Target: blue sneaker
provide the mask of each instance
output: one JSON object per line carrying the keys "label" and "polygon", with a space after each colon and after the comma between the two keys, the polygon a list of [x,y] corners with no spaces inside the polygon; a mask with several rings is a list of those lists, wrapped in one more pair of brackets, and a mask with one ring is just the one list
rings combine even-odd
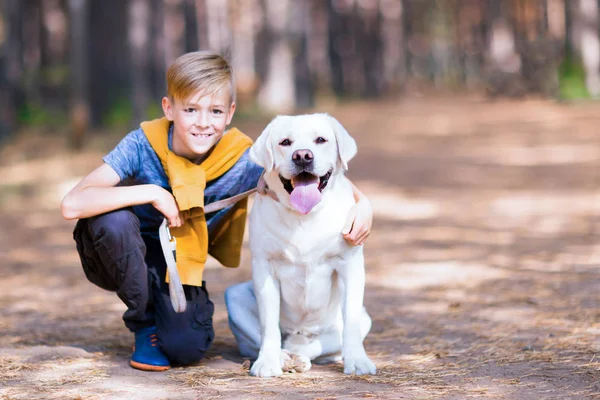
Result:
{"label": "blue sneaker", "polygon": [[165,355],[159,348],[157,342],[156,327],[149,327],[136,332],[135,333],[135,344],[133,349],[133,353],[130,365],[134,368],[146,371],[164,371],[170,368],[170,364],[169,361]]}

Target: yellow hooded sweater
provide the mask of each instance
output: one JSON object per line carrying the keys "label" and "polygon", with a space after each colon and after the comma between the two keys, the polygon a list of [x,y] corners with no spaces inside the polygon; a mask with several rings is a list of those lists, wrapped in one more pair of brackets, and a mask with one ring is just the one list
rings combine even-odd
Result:
{"label": "yellow hooded sweater", "polygon": [[183,219],[183,226],[170,228],[171,233],[177,240],[176,254],[178,270],[182,284],[197,286],[202,286],[203,269],[209,253],[225,267],[235,267],[239,265],[247,211],[247,198],[238,202],[228,216],[216,229],[209,239],[204,210],[204,190],[208,182],[217,178],[229,170],[252,144],[252,140],[236,128],[230,129],[213,148],[208,157],[199,165],[175,154],[168,148],[168,133],[171,122],[165,118],[140,123],[149,142],[159,158],[168,178]]}

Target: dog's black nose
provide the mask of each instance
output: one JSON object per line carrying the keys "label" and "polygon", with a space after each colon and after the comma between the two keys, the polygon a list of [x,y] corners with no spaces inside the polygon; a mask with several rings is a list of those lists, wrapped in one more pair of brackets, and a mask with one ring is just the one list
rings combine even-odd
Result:
{"label": "dog's black nose", "polygon": [[292,156],[292,159],[295,164],[301,167],[305,168],[308,166],[312,165],[312,164],[314,157],[312,151],[308,149],[301,149],[295,151]]}

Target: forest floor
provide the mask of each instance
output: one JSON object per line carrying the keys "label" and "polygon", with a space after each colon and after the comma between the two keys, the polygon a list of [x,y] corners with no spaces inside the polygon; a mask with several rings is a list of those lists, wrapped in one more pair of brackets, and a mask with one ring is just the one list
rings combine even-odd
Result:
{"label": "forest floor", "polygon": [[[374,322],[365,344],[366,350],[379,369],[376,376],[345,376],[341,364],[315,366],[304,374],[288,374],[276,379],[259,379],[248,375],[248,362],[239,356],[229,328],[222,294],[227,286],[250,279],[249,253],[247,247],[239,270],[225,269],[210,261],[205,275],[215,308],[216,339],[205,361],[159,373],[142,372],[129,367],[133,337],[120,320],[125,307],[114,294],[89,284],[82,271],[71,234],[74,222],[62,220],[58,207],[63,194],[99,163],[102,155],[115,144],[119,137],[94,135],[83,152],[68,152],[64,133],[23,133],[0,149],[0,399],[360,399],[600,399],[600,133],[600,104],[589,103],[564,105],[549,101],[488,101],[474,97],[436,97],[394,99],[322,107],[338,118],[358,141],[359,153],[350,163],[349,176],[372,201],[375,214],[373,231],[365,247],[367,278],[365,304]],[[262,119],[235,123],[239,128],[256,138],[268,120]]]}

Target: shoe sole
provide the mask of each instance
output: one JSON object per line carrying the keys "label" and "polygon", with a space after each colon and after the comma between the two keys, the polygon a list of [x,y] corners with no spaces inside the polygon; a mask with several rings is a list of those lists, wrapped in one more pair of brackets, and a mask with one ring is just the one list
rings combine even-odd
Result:
{"label": "shoe sole", "polygon": [[132,360],[131,359],[130,364],[133,368],[145,371],[153,371],[157,372],[164,371],[170,369],[170,366],[159,366],[140,363],[139,363]]}

